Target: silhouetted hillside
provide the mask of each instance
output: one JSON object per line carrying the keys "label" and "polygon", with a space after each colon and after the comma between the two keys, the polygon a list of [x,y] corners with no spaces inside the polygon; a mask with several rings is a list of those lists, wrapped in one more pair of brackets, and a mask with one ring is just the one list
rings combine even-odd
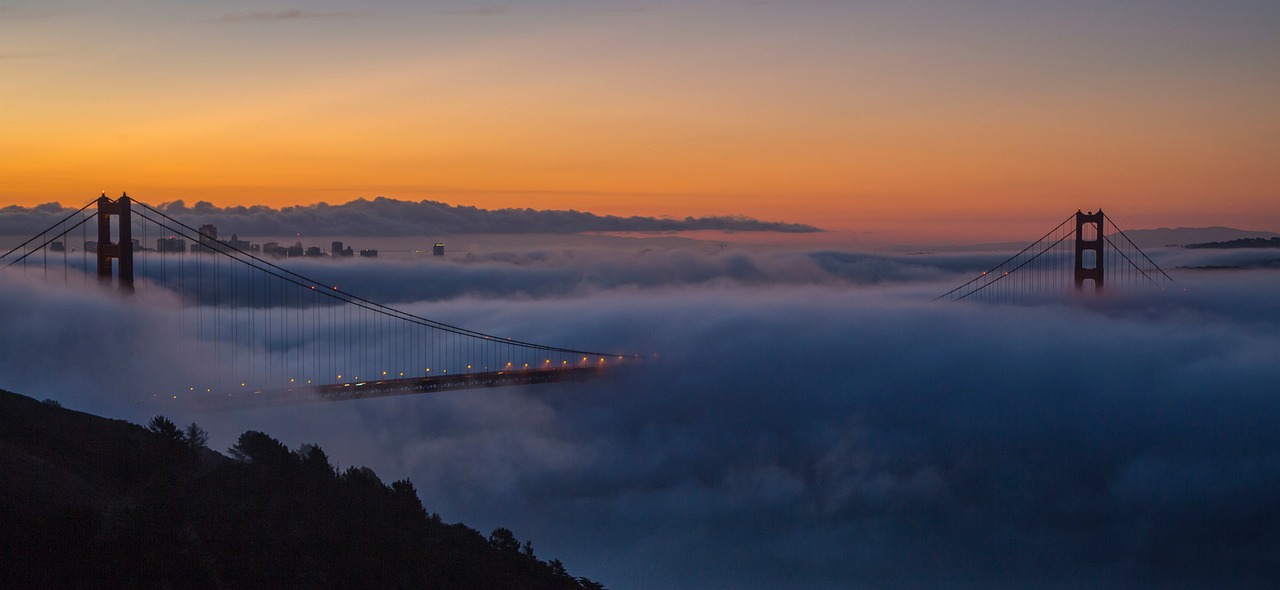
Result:
{"label": "silhouetted hillside", "polygon": [[424,510],[412,484],[406,480],[386,485],[367,467],[336,471],[321,448],[307,445],[295,452],[263,432],[245,432],[226,457],[203,447],[205,433],[194,424],[184,430],[159,416],[146,427],[69,410],[0,390],[0,579],[5,587],[258,588],[403,588],[583,590],[604,587],[587,579],[571,577],[557,560],[537,560],[530,543],[522,543],[507,529],[496,529],[488,538],[461,524],[448,524]]}

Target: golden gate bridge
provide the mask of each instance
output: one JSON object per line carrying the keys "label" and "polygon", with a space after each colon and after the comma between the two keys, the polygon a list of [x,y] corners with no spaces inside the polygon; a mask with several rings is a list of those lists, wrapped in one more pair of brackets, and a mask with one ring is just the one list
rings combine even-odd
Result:
{"label": "golden gate bridge", "polygon": [[1084,293],[1100,294],[1105,287],[1126,290],[1145,288],[1165,289],[1176,286],[1176,282],[1117,226],[1100,208],[1097,212],[1079,210],[1022,250],[960,285],[938,296],[935,300],[959,301],[964,300],[1003,303],[1017,302],[1049,295],[1055,295],[1071,289]]}
{"label": "golden gate bridge", "polygon": [[[195,354],[202,368],[189,384],[156,395],[215,407],[329,401],[583,379],[640,358],[635,355],[545,344],[473,330],[372,301],[326,281],[315,279],[226,242],[219,241],[156,208],[125,195],[113,200],[104,194],[0,256],[2,268],[65,284],[103,286],[127,294],[154,290],[174,311],[173,324],[196,344]],[[1174,281],[1100,210],[1075,213],[1016,254],[940,296],[936,300],[988,302],[1014,302],[1071,291],[1099,294],[1104,290],[1172,286]],[[174,239],[190,240],[200,254],[160,246]],[[67,240],[79,237],[84,247],[76,253]],[[155,250],[144,246],[152,239],[157,240]]]}
{"label": "golden gate bridge", "polygon": [[[195,383],[156,395],[212,407],[332,401],[477,388],[586,379],[639,356],[544,344],[478,331],[428,318],[364,298],[329,282],[321,281],[209,236],[156,208],[124,195],[115,200],[102,195],[0,257],[4,267],[66,284],[106,286],[127,294],[156,289],[176,299],[176,327],[199,344],[195,354],[206,370],[194,378]],[[149,239],[170,240],[190,240],[200,254],[146,248]],[[85,246],[76,254],[66,241],[78,236]]]}

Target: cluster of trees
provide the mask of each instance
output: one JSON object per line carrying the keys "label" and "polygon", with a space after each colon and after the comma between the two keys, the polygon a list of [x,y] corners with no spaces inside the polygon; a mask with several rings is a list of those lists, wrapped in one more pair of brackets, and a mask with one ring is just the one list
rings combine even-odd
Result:
{"label": "cluster of trees", "polygon": [[530,542],[521,543],[509,529],[499,528],[486,537],[462,524],[444,524],[439,515],[425,511],[413,485],[407,480],[384,484],[370,468],[336,469],[321,448],[307,444],[294,451],[264,432],[244,432],[226,457],[206,448],[207,433],[194,423],[183,429],[159,415],[133,436],[132,444],[112,448],[133,454],[120,458],[132,482],[103,509],[72,501],[58,510],[57,516],[34,524],[33,536],[12,535],[23,544],[4,572],[13,586],[239,588],[409,588],[571,590],[603,590],[602,584],[570,575],[558,560],[538,560]]}

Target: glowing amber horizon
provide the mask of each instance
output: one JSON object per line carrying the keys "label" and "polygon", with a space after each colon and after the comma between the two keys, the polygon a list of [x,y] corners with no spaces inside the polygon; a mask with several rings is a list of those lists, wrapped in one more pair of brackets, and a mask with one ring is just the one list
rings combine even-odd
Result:
{"label": "glowing amber horizon", "polygon": [[[0,204],[80,203],[104,186],[125,189],[149,202],[206,200],[221,205],[339,203],[378,196],[497,208],[579,209],[602,214],[663,216],[742,215],[841,230],[987,237],[992,229],[1102,205],[1135,225],[1230,225],[1255,229],[1280,229],[1280,167],[1274,167],[1280,88],[1258,73],[1280,71],[1280,52],[1269,15],[1180,13],[1152,23],[1122,7],[1072,15],[1075,25],[1003,13],[999,5],[969,7],[973,14],[859,7],[836,3],[796,6],[670,6],[647,11],[553,11],[532,6],[493,14],[408,9],[376,3],[358,13],[224,13],[216,6],[189,6],[161,15],[143,5],[45,12],[19,7],[0,13],[7,45],[0,47]],[[126,26],[135,34],[102,36],[91,31]],[[1220,30],[1204,31],[1200,18],[1224,19]]]}

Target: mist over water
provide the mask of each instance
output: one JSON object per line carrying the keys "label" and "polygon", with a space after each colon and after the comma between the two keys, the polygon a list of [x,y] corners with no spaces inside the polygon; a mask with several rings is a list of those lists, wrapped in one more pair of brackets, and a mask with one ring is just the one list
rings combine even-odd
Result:
{"label": "mist over water", "polygon": [[[153,289],[132,301],[5,276],[0,281],[1,387],[75,408],[140,422],[157,413],[207,427],[214,448],[225,449],[246,429],[266,431],[292,447],[317,443],[340,465],[370,465],[385,480],[411,478],[428,509],[483,530],[507,526],[540,553],[612,588],[865,588],[968,587],[1151,588],[1265,587],[1280,571],[1280,298],[1280,273],[1268,271],[1174,271],[1183,291],[1109,293],[1099,298],[1053,297],[1018,306],[933,302],[932,298],[1003,259],[1001,254],[902,256],[829,250],[708,253],[674,249],[644,253],[571,251],[491,253],[465,261],[389,261],[299,265],[297,271],[360,287],[357,293],[440,321],[559,346],[641,353],[652,360],[596,381],[437,394],[295,407],[200,413],[178,404],[135,403],[136,393],[199,367],[190,342],[168,330],[176,303]],[[1213,266],[1244,253],[1197,253],[1173,249],[1155,253],[1166,266]]]}

